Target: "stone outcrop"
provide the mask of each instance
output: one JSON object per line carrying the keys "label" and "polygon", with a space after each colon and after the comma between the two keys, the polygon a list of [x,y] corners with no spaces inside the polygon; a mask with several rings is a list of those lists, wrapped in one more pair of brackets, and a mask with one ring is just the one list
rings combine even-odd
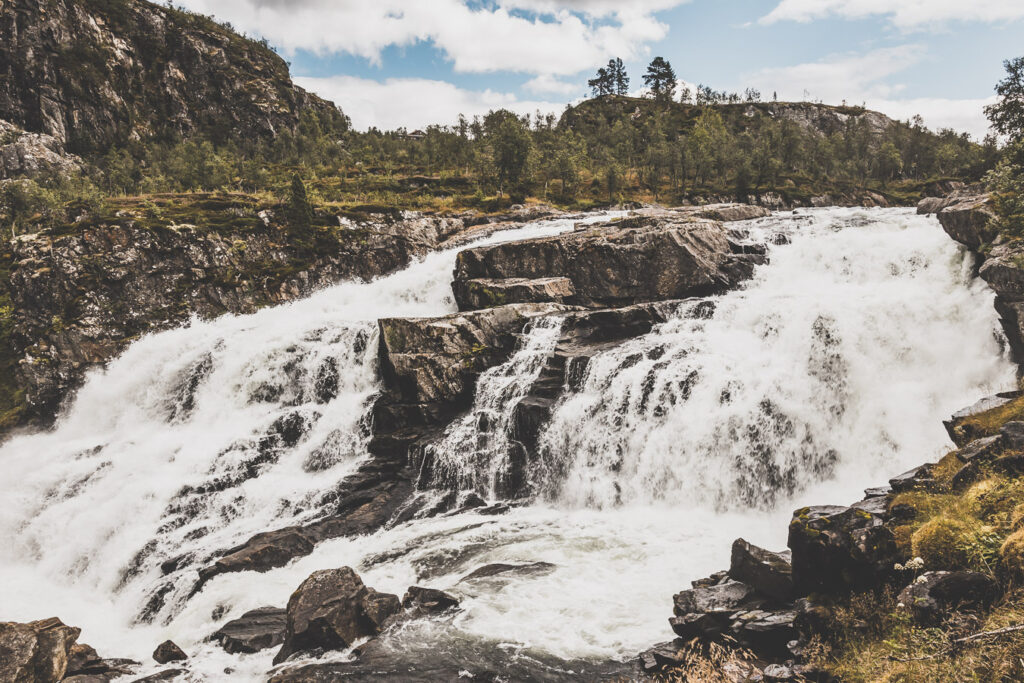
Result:
{"label": "stone outcrop", "polygon": [[81,159],[66,152],[62,141],[44,133],[30,133],[11,123],[0,119],[0,181],[16,178],[31,178],[47,173],[69,174],[81,169]]}
{"label": "stone outcrop", "polygon": [[377,592],[365,586],[359,576],[349,567],[318,571],[306,579],[291,596],[288,603],[286,631],[282,647],[273,660],[280,663],[296,653],[315,649],[334,650],[349,647],[359,639],[374,636],[380,633],[386,621],[400,610],[401,605],[397,596]]}
{"label": "stone outcrop", "polygon": [[794,590],[792,574],[791,555],[789,551],[778,553],[765,550],[747,542],[743,539],[736,539],[732,548],[729,576],[735,580],[752,586],[762,594],[778,600],[788,600],[794,598]]}
{"label": "stone outcrop", "polygon": [[543,302],[564,303],[575,296],[575,289],[570,279],[563,277],[529,279],[522,278],[492,279],[482,278],[478,279],[456,280],[453,285],[455,299],[461,310],[476,310],[513,303],[539,303]]}
{"label": "stone outcrop", "polygon": [[293,85],[286,62],[265,44],[245,38],[208,18],[140,0],[111,2],[63,0],[42,3],[34,0],[7,0],[0,19],[0,116],[30,132],[50,135],[76,153],[97,152],[141,138],[199,134],[222,140],[231,137],[266,137],[297,128],[302,112],[313,112],[332,125],[343,128],[347,122],[335,106]]}
{"label": "stone outcrop", "polygon": [[[464,282],[481,279],[496,280],[506,279],[529,280],[563,277],[571,282],[574,294],[564,300],[568,303],[597,307],[620,306],[643,302],[701,296],[724,291],[750,276],[754,265],[763,261],[763,254],[747,253],[719,222],[694,218],[670,212],[636,215],[602,224],[580,226],[575,231],[552,237],[467,249],[459,254],[455,272],[455,292],[464,292],[469,286]],[[469,307],[472,302],[463,298],[459,306]]]}
{"label": "stone outcrop", "polygon": [[55,683],[63,679],[67,673],[72,651],[81,629],[67,626],[56,618],[26,623],[0,623],[0,680],[4,683]]}

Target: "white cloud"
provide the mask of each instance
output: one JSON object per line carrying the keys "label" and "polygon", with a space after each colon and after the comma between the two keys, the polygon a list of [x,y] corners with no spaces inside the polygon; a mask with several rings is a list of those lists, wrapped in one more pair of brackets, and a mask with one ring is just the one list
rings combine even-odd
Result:
{"label": "white cloud", "polygon": [[971,133],[976,139],[981,139],[988,131],[988,124],[982,108],[995,99],[900,98],[898,94],[906,88],[903,84],[892,81],[893,76],[925,59],[925,49],[919,45],[906,45],[898,47],[880,49],[862,54],[833,55],[819,61],[790,66],[765,68],[746,76],[743,81],[760,90],[765,98],[770,98],[775,92],[782,101],[819,100],[827,104],[863,105],[903,121],[920,114],[928,126],[934,129],[947,127]]}
{"label": "white cloud", "polygon": [[767,15],[761,19],[761,23],[772,23],[783,20],[805,22],[830,16],[837,16],[850,19],[859,19],[874,16],[885,16],[896,26],[902,29],[915,29],[953,21],[999,22],[1024,18],[1024,3],[1020,0],[783,0]]}
{"label": "white cloud", "polygon": [[470,117],[484,114],[493,109],[504,108],[522,114],[531,114],[536,111],[560,113],[565,104],[539,100],[535,101],[519,100],[515,95],[490,90],[480,91],[465,90],[445,81],[393,78],[382,82],[349,76],[335,76],[322,78],[295,78],[299,85],[338,104],[352,120],[356,129],[366,129],[373,126],[383,130],[390,130],[402,127],[409,129],[423,128],[431,124],[455,124],[460,113]]}
{"label": "white cloud", "polygon": [[553,94],[565,96],[581,95],[587,91],[586,85],[579,82],[566,81],[547,74],[540,74],[529,81],[522,87],[531,92]]}
{"label": "white cloud", "polygon": [[[390,46],[409,46],[421,41],[430,41],[452,61],[455,71],[480,73],[504,70],[536,74],[567,75],[589,69],[616,55],[626,60],[646,56],[648,44],[665,38],[669,27],[655,18],[653,12],[684,3],[688,0],[643,0],[631,3],[613,3],[609,0],[498,0],[493,7],[473,8],[460,0],[180,0],[187,8],[231,21],[238,29],[263,36],[286,51],[306,49],[320,53],[348,53],[379,62],[382,50]],[[542,13],[524,17],[521,9]]]}

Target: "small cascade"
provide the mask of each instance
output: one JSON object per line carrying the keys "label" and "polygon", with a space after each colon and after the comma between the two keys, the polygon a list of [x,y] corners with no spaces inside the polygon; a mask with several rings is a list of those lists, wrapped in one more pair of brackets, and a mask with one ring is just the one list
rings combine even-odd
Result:
{"label": "small cascade", "polygon": [[562,317],[552,316],[532,322],[524,332],[520,347],[507,362],[483,373],[478,380],[473,407],[468,414],[450,426],[441,440],[426,447],[425,458],[432,463],[433,476],[430,484],[436,488],[473,491],[486,498],[513,498],[522,496],[527,479],[527,455],[522,445],[513,439],[513,411],[530,389],[556,345],[562,328]]}

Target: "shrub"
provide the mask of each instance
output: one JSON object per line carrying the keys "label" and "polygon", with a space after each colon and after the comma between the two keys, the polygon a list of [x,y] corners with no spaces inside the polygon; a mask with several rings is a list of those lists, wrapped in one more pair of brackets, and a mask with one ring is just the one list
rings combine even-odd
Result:
{"label": "shrub", "polygon": [[927,568],[933,570],[962,569],[968,567],[971,562],[970,547],[973,543],[973,530],[971,525],[963,521],[946,517],[937,517],[927,522],[914,533],[911,540],[912,554],[923,559]]}
{"label": "shrub", "polygon": [[1024,580],[1024,529],[1015,532],[1006,538],[1000,549],[1000,568],[1004,575],[1010,579],[1017,582]]}

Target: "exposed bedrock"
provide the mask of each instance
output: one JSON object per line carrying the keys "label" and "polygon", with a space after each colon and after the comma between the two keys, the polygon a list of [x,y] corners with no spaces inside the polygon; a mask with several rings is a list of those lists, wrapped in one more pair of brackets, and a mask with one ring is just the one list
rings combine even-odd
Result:
{"label": "exposed bedrock", "polygon": [[[763,261],[763,250],[740,244],[720,222],[696,218],[685,212],[664,211],[639,214],[601,224],[580,226],[576,230],[556,236],[467,249],[458,255],[453,288],[459,305],[463,310],[524,300],[549,300],[594,307],[622,306],[642,302],[701,296],[723,291],[749,277],[754,265]],[[526,281],[566,278],[569,283],[534,283],[531,287]]]}
{"label": "exposed bedrock", "polygon": [[57,617],[26,623],[0,623],[0,683],[55,683],[60,680],[76,683],[102,683],[133,672],[139,663],[124,659],[101,659],[93,648],[86,644],[77,642],[80,632],[79,628],[67,626]]}

